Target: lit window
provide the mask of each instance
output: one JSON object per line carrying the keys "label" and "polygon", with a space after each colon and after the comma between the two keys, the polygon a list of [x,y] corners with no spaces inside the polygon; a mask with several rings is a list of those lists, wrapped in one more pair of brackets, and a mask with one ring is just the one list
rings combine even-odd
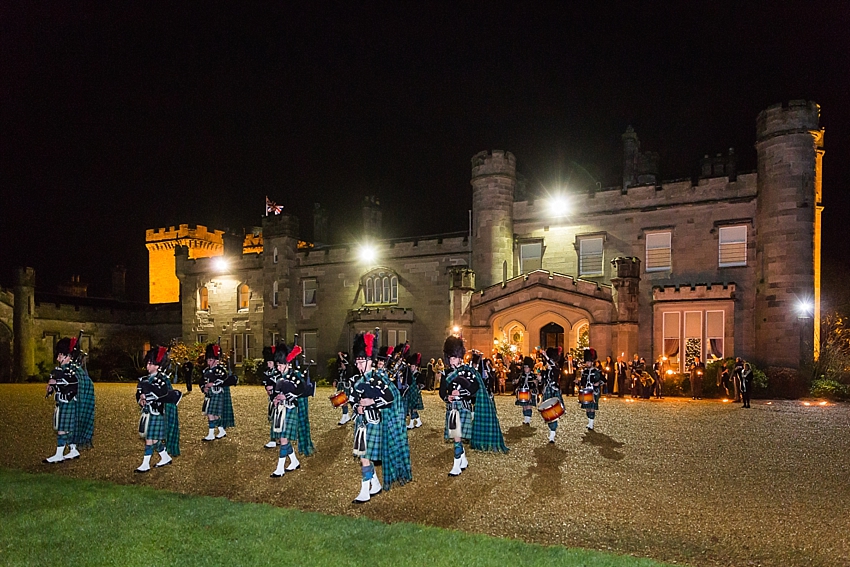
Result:
{"label": "lit window", "polygon": [[717,358],[721,360],[724,356],[724,311],[706,311],[706,336],[707,342],[706,355],[706,359],[709,360]]}
{"label": "lit window", "polygon": [[363,277],[362,284],[364,291],[364,304],[370,305],[381,304],[394,304],[398,303],[399,289],[399,284],[398,277],[392,272],[384,268],[378,270],[374,270],[367,274]]}
{"label": "lit window", "polygon": [[205,286],[201,286],[198,291],[198,311],[209,311],[209,301],[208,290]]}
{"label": "lit window", "polygon": [[538,242],[529,243],[520,245],[520,265],[522,273],[528,273],[542,268],[542,242],[538,241]]}
{"label": "lit window", "polygon": [[579,276],[599,276],[603,275],[603,239],[600,237],[596,238],[584,238],[579,241]]}
{"label": "lit window", "polygon": [[680,331],[680,312],[665,312],[663,315],[663,347],[664,349],[663,356],[667,358],[667,362],[672,370],[680,371],[680,352],[681,348]]}
{"label": "lit window", "polygon": [[702,311],[686,311],[684,315],[685,347],[685,358],[684,362],[686,368],[690,367],[696,357],[703,359],[702,346]]}
{"label": "lit window", "polygon": [[719,267],[747,266],[747,226],[734,226],[732,227],[723,227],[719,229]]}
{"label": "lit window", "polygon": [[671,269],[671,232],[646,233],[646,272],[658,271]]}
{"label": "lit window", "polygon": [[317,281],[314,279],[307,279],[302,281],[303,291],[303,306],[313,306],[317,305]]}
{"label": "lit window", "polygon": [[241,311],[247,311],[249,307],[250,293],[250,287],[246,284],[241,284],[238,288],[238,309]]}

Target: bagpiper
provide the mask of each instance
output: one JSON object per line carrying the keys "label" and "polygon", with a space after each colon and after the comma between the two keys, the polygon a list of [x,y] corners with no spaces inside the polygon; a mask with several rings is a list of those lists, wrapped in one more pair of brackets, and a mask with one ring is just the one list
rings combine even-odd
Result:
{"label": "bagpiper", "polygon": [[407,358],[402,381],[406,389],[402,392],[405,402],[405,407],[409,421],[407,429],[418,428],[422,426],[422,421],[419,411],[424,410],[424,405],[421,393],[420,373],[421,353],[411,353]]}
{"label": "bagpiper", "polygon": [[583,352],[584,367],[580,376],[582,393],[591,399],[583,400],[580,396],[580,407],[585,410],[588,419],[587,430],[593,430],[596,412],[599,408],[599,399],[601,395],[601,389],[605,381],[600,371],[594,364],[597,358],[596,350],[592,348],[585,348]]}
{"label": "bagpiper", "polygon": [[[395,482],[401,485],[412,480],[409,449],[406,433],[394,403],[396,389],[384,372],[372,369],[375,336],[370,333],[362,333],[355,336],[352,353],[357,371],[350,401],[355,411],[355,429],[353,455],[361,461],[361,489],[353,502],[357,504],[366,502],[384,489],[389,490]],[[375,474],[374,461],[381,461],[383,486]]]}
{"label": "bagpiper", "polygon": [[[235,421],[230,390],[230,386],[236,385],[237,379],[235,375],[229,375],[225,369],[220,363],[221,349],[218,344],[207,344],[205,355],[207,366],[203,371],[201,386],[205,396],[202,412],[207,416],[209,428],[208,435],[202,439],[207,442],[226,437],[226,429],[235,426]],[[218,434],[214,433],[217,426],[219,430]]]}
{"label": "bagpiper", "polygon": [[[345,394],[345,399],[350,398],[353,385],[353,379],[354,369],[349,363],[347,354],[343,352],[338,352],[337,359],[337,376],[334,381],[333,385],[337,393],[341,392]],[[342,411],[342,415],[337,425],[344,425],[351,420],[351,416],[349,412],[349,407],[347,403],[343,403],[341,407]]]}
{"label": "bagpiper", "polygon": [[150,462],[153,452],[158,452],[160,459],[155,466],[159,468],[172,463],[172,457],[180,455],[179,444],[179,424],[176,404],[180,401],[181,393],[174,389],[167,375],[161,370],[169,365],[168,352],[167,347],[155,347],[147,352],[144,360],[148,375],[140,377],[136,390],[136,400],[141,408],[138,434],[146,441],[142,465],[135,469],[135,473],[146,473],[151,469]]}
{"label": "bagpiper", "polygon": [[451,439],[454,443],[454,459],[452,468],[448,475],[452,477],[460,475],[469,465],[463,445],[463,440],[468,440],[472,449],[484,451],[507,452],[508,448],[505,443],[494,404],[479,373],[463,361],[465,350],[462,338],[450,335],[446,340],[443,347],[448,374],[440,384],[440,396],[446,404],[446,417],[444,435],[446,440]]}
{"label": "bagpiper", "polygon": [[[94,429],[95,399],[93,384],[82,364],[83,353],[79,350],[79,338],[62,338],[57,342],[54,353],[58,365],[51,373],[47,388],[47,396],[53,395],[55,405],[54,409],[53,426],[57,436],[57,446],[56,453],[42,462],[51,464],[75,459],[80,456],[79,448],[91,447]],[[67,445],[70,453],[63,454]]]}
{"label": "bagpiper", "polygon": [[[279,441],[279,456],[277,468],[270,476],[274,478],[283,476],[286,471],[292,471],[300,468],[300,463],[290,442],[298,436],[299,410],[295,402],[304,391],[304,382],[298,372],[292,368],[292,361],[300,353],[301,349],[297,344],[290,349],[285,343],[279,343],[274,350],[274,360],[278,378],[272,391],[273,403],[272,435],[276,436]],[[286,466],[286,458],[290,457],[290,464]]]}
{"label": "bagpiper", "polygon": [[270,430],[269,441],[263,446],[266,448],[274,448],[278,446],[278,438],[273,426],[273,420],[274,406],[273,401],[275,396],[274,391],[275,385],[280,377],[274,361],[275,345],[263,347],[263,358],[265,366],[263,370],[262,384],[267,393],[268,397],[267,417],[270,425]]}

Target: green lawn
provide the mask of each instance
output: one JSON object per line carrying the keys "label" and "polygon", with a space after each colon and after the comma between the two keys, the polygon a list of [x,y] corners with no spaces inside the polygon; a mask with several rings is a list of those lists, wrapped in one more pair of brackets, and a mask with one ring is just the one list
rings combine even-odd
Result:
{"label": "green lawn", "polygon": [[542,546],[407,523],[387,524],[367,519],[315,514],[257,504],[237,503],[221,498],[188,496],[152,489],[0,469],[0,504],[3,516],[0,522],[0,563],[6,567],[42,565],[190,566],[195,565],[326,565],[336,567],[348,565],[491,566],[585,566],[589,567],[658,566],[658,562],[584,550]]}

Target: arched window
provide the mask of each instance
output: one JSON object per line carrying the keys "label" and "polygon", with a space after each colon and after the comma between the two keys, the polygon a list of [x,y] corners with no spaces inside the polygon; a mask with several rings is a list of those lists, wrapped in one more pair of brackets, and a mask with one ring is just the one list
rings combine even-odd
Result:
{"label": "arched window", "polygon": [[383,303],[383,299],[381,279],[380,277],[374,277],[375,294],[375,298],[374,303]]}
{"label": "arched window", "polygon": [[397,274],[386,268],[377,268],[364,275],[362,282],[362,286],[364,293],[364,304],[371,305],[389,305],[398,303],[399,291],[399,280]]}
{"label": "arched window", "polygon": [[242,284],[237,287],[238,303],[238,310],[248,310],[249,306],[250,294],[250,287],[246,284]]}
{"label": "arched window", "polygon": [[586,321],[576,326],[575,334],[576,340],[576,347],[579,351],[589,346],[589,325]]}
{"label": "arched window", "polygon": [[198,291],[198,311],[209,311],[209,301],[208,290],[205,286],[201,286]]}
{"label": "arched window", "polygon": [[273,306],[278,306],[279,302],[279,284],[277,281],[273,282],[273,291],[272,302]]}

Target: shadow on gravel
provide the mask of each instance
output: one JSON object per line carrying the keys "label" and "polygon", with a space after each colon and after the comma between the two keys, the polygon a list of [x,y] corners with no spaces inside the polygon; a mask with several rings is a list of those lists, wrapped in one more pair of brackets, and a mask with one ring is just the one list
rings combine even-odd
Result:
{"label": "shadow on gravel", "polygon": [[619,461],[625,458],[625,454],[616,450],[624,446],[623,442],[619,442],[604,434],[592,430],[588,430],[582,439],[582,443],[586,443],[599,448],[599,452],[601,456],[607,459]]}
{"label": "shadow on gravel", "polygon": [[510,445],[510,443],[518,443],[523,439],[532,437],[535,435],[536,429],[526,425],[522,425],[518,426],[512,427],[504,434],[505,441]]}

